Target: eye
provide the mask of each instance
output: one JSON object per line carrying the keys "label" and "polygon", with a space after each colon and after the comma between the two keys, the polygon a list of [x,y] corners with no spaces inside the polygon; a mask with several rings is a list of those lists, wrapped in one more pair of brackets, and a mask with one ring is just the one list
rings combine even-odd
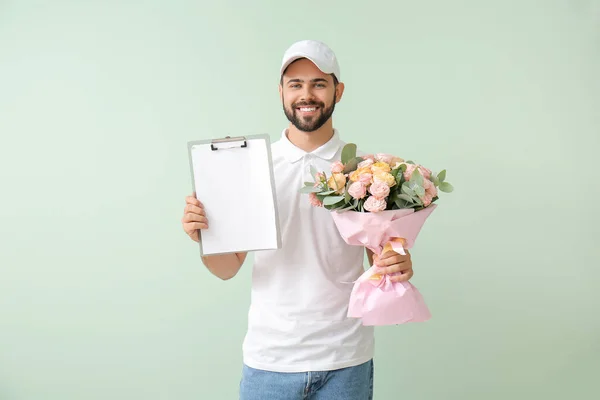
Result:
{"label": "eye", "polygon": [[326,86],[325,84],[321,83],[317,83],[315,86],[319,88],[325,88]]}

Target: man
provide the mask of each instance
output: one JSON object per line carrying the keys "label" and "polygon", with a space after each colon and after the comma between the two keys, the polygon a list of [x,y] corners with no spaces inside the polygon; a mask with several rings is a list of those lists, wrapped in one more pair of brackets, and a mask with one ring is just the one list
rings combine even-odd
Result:
{"label": "man", "polygon": [[[253,268],[251,304],[248,319],[248,330],[243,346],[244,363],[240,388],[240,400],[283,400],[322,399],[367,400],[373,397],[373,327],[364,327],[359,319],[347,318],[348,304],[353,282],[363,271],[364,248],[347,245],[340,236],[328,211],[323,208],[311,206],[308,195],[298,193],[304,181],[313,181],[309,171],[312,164],[320,171],[329,171],[331,163],[340,159],[343,145],[337,130],[333,128],[332,116],[336,105],[342,98],[344,86],[340,79],[340,70],[335,54],[322,42],[306,40],[295,43],[285,52],[280,72],[279,94],[289,125],[282,133],[281,138],[272,145],[272,153],[282,239],[282,249],[257,252]],[[182,223],[185,231],[194,241],[198,241],[198,231],[218,222],[208,220],[201,202],[192,196],[187,197]],[[246,253],[203,257],[203,262],[212,273],[222,279],[229,279],[236,275],[246,258]],[[386,268],[385,273],[400,273],[394,280],[405,281],[413,276],[410,254],[405,256],[391,252],[381,256],[376,265]],[[373,263],[373,254],[367,250],[368,262]]]}

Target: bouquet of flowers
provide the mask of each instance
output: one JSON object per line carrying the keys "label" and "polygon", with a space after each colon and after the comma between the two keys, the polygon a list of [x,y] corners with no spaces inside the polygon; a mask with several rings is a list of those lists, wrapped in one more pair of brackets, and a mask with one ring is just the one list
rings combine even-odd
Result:
{"label": "bouquet of flowers", "polygon": [[[405,250],[412,247],[425,221],[435,209],[439,191],[451,193],[454,187],[446,181],[446,170],[435,173],[421,165],[387,154],[379,154],[356,157],[356,144],[349,143],[343,148],[341,160],[331,164],[331,175],[312,169],[315,182],[306,182],[300,192],[308,193],[311,204],[330,210],[338,231],[347,244],[365,246],[378,256],[390,251],[405,255]],[[389,325],[424,321],[430,318],[430,312],[417,288],[409,282],[392,282],[390,276],[379,273],[376,261],[373,266],[363,273],[354,284],[350,300],[348,317],[361,318],[364,325]]]}

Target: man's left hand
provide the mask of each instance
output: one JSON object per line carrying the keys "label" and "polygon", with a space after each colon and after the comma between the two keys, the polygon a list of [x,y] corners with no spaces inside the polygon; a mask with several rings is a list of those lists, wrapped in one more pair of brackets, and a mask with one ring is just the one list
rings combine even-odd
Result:
{"label": "man's left hand", "polygon": [[388,251],[380,256],[374,255],[374,264],[377,268],[377,273],[391,275],[389,279],[393,282],[402,282],[410,280],[413,275],[412,263],[409,251],[405,249],[406,256],[393,251]]}

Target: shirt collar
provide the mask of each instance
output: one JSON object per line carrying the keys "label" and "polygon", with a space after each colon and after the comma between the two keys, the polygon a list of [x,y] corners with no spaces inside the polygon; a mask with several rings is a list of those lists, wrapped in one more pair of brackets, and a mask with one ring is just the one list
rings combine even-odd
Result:
{"label": "shirt collar", "polygon": [[314,155],[324,160],[332,160],[339,150],[341,143],[339,136],[339,132],[334,127],[334,133],[330,140],[310,153],[303,150],[297,147],[292,143],[289,140],[287,136],[287,129],[284,129],[281,136],[281,141],[283,142],[284,154],[289,161],[293,163],[303,158],[305,155],[310,154]]}

